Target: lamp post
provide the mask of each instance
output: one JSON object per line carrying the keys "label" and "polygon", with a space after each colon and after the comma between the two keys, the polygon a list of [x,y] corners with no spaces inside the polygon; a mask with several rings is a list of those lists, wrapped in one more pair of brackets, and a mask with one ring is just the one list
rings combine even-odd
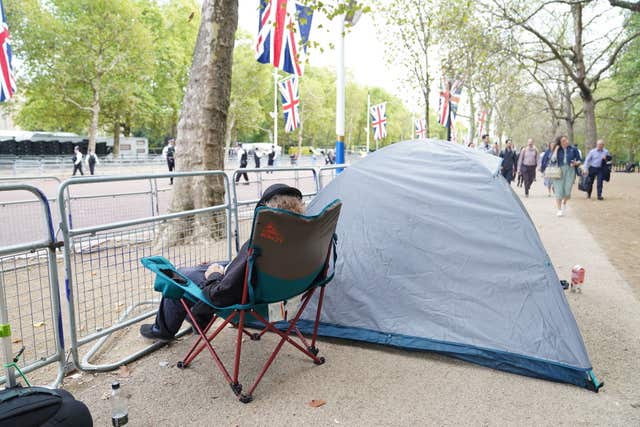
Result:
{"label": "lamp post", "polygon": [[[361,15],[361,10],[341,15],[337,20],[338,40],[336,44],[337,62],[336,72],[337,76],[336,81],[336,135],[337,135],[335,148],[336,154],[336,163],[341,164],[345,163],[345,81],[344,48],[344,40],[345,24],[349,24],[352,26],[356,24]],[[355,1],[351,0],[348,5],[353,9],[356,5]],[[337,169],[338,174],[343,169]]]}

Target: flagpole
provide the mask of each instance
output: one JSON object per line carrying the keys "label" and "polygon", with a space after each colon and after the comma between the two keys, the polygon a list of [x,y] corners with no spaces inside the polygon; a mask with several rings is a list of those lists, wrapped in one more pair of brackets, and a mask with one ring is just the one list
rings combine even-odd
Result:
{"label": "flagpole", "polygon": [[370,94],[368,91],[367,96],[367,109],[366,114],[367,118],[366,137],[366,153],[368,154],[370,150],[370,98]]}
{"label": "flagpole", "polygon": [[[278,68],[274,67],[274,107],[273,111],[274,129],[273,137],[276,150],[277,152],[278,144],[278,96]],[[284,150],[284,146],[281,152],[281,156],[285,155]]]}

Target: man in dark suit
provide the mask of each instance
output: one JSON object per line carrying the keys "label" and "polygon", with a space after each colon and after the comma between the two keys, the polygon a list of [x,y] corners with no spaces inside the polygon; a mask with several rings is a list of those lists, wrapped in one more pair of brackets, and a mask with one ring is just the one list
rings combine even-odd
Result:
{"label": "man in dark suit", "polygon": [[518,157],[513,148],[512,140],[507,138],[505,149],[500,153],[500,157],[503,159],[501,167],[501,172],[503,176],[507,181],[510,186],[515,174],[517,169]]}

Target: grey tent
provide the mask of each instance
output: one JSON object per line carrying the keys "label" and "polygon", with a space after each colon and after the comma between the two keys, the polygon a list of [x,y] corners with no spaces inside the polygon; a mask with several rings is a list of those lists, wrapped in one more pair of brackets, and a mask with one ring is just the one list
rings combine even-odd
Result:
{"label": "grey tent", "polygon": [[[322,190],[309,206],[308,214],[316,213],[334,199],[342,199],[343,207],[337,230],[339,259],[334,280],[327,288],[322,313],[320,334],[405,348],[435,351],[472,362],[515,373],[575,384],[597,391],[600,385],[596,380],[581,336],[549,257],[525,208],[504,179],[498,173],[500,158],[443,141],[421,140],[393,144],[353,164]],[[316,313],[313,306],[306,313]]]}

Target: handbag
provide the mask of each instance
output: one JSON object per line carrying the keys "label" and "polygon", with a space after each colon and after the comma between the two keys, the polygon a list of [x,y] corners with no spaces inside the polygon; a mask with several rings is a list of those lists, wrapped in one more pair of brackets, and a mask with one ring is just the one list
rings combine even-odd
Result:
{"label": "handbag", "polygon": [[560,167],[555,163],[556,164],[552,164],[548,165],[544,172],[544,177],[548,179],[561,179],[562,177],[562,171]]}

